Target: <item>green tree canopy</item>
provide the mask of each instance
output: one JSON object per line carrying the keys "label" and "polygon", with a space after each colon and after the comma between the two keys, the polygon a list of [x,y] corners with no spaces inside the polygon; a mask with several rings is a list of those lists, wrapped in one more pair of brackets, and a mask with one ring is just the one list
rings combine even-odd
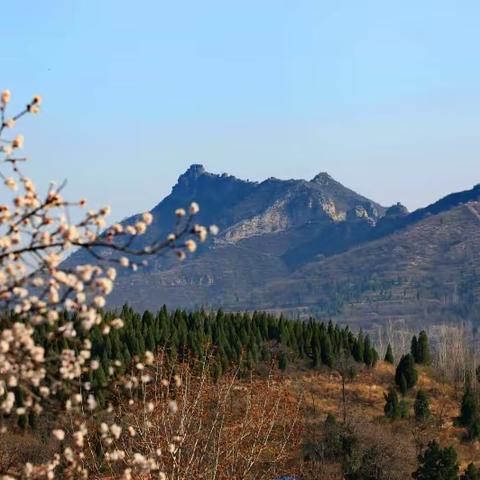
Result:
{"label": "green tree canopy", "polygon": [[391,364],[394,364],[394,357],[392,348],[390,344],[390,342],[387,347],[387,348],[384,360],[387,362]]}
{"label": "green tree canopy", "polygon": [[[414,363],[414,359],[412,354],[407,354],[402,357],[397,367],[395,375],[395,382],[398,387],[402,390],[402,393],[405,393],[404,389],[406,388],[406,390],[411,389],[416,383],[418,379],[418,374],[415,368]],[[405,379],[402,382],[402,376]]]}
{"label": "green tree canopy", "polygon": [[419,390],[417,393],[414,405],[414,409],[415,417],[417,421],[422,421],[426,419],[430,416],[429,402],[427,394],[424,390]]}
{"label": "green tree canopy", "polygon": [[442,448],[436,441],[431,441],[425,451],[418,456],[419,465],[418,469],[412,474],[412,478],[419,480],[459,480],[459,465],[456,451],[451,447]]}
{"label": "green tree canopy", "polygon": [[385,402],[384,409],[384,413],[386,417],[392,420],[398,419],[400,416],[399,399],[396,391],[393,388],[389,390],[388,394],[384,394]]}

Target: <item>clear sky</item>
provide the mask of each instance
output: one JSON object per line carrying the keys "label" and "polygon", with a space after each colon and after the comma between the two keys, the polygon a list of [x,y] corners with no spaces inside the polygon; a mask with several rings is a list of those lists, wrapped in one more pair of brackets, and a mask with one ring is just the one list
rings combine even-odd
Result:
{"label": "clear sky", "polygon": [[45,98],[42,116],[23,122],[27,151],[32,161],[28,173],[43,182],[68,178],[71,196],[87,196],[93,205],[112,204],[115,219],[150,208],[167,194],[179,175],[192,163],[203,163],[208,170],[258,180],[273,176],[281,178],[309,178],[324,170],[344,184],[386,205],[399,201],[414,209],[450,192],[471,187],[480,181],[480,2],[476,0],[406,0],[402,1],[334,0],[151,1],[95,0],[12,0],[1,4],[2,38],[0,53],[0,88],[10,88],[18,103],[38,92]]}

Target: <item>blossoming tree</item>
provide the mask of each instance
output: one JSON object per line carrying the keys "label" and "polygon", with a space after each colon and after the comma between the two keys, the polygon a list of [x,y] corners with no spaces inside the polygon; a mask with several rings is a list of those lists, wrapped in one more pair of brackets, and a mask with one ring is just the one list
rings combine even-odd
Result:
{"label": "blossoming tree", "polygon": [[[19,167],[27,160],[20,155],[24,142],[23,136],[15,132],[17,122],[24,116],[39,113],[42,99],[37,95],[17,115],[7,115],[11,92],[3,90],[0,101],[0,176],[3,182],[2,202],[9,191],[9,199],[0,206],[0,436],[13,426],[15,418],[31,414],[42,417],[42,413],[55,411],[58,424],[50,429],[59,450],[46,463],[0,466],[0,478],[4,480],[26,478],[86,478],[90,475],[86,450],[88,436],[99,437],[106,461],[121,463],[122,476],[126,479],[148,474],[155,478],[165,478],[156,457],[133,452],[127,455],[115,447],[123,435],[134,435],[133,429],[115,423],[109,413],[115,408],[112,404],[104,408],[97,400],[89,382],[90,374],[99,368],[98,360],[92,358],[90,333],[95,327],[105,336],[113,329],[122,329],[122,320],[100,314],[113,287],[118,268],[140,269],[146,257],[170,251],[181,261],[211,234],[218,233],[215,225],[207,228],[194,222],[200,206],[192,202],[187,211],[181,208],[174,212],[177,218],[176,226],[169,235],[137,249],[135,239],[145,233],[153,219],[151,213],[144,213],[134,225],[118,224],[105,228],[109,207],[85,211],[86,200],[69,201],[64,196],[64,185],[50,185],[45,195],[39,194],[34,183]],[[131,391],[151,381],[145,367],[154,361],[152,352],[147,352],[144,359],[136,358],[132,373],[120,375],[121,365],[118,361],[108,369],[108,389],[126,388]],[[63,261],[74,249],[83,249],[92,253],[92,263],[69,268]],[[61,340],[63,347],[58,355],[46,350],[44,344]],[[166,403],[173,414],[176,409],[176,403],[172,400]],[[107,256],[99,255],[106,249],[112,252]],[[71,221],[72,216],[80,217],[80,221]]]}

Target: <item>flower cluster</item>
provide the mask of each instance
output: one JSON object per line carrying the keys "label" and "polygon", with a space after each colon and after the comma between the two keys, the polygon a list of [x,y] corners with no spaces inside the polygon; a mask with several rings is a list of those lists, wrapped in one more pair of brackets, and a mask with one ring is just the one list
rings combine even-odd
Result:
{"label": "flower cluster", "polygon": [[[118,268],[138,269],[145,264],[144,258],[171,250],[181,261],[197,249],[197,244],[204,242],[209,234],[215,235],[218,231],[217,226],[205,227],[194,222],[200,208],[194,201],[187,210],[179,209],[175,212],[177,222],[173,232],[140,248],[137,238],[144,235],[155,219],[150,211],[138,217],[132,225],[116,224],[108,228],[106,219],[110,212],[109,207],[86,211],[86,200],[70,201],[63,196],[64,184],[58,186],[51,184],[44,195],[39,193],[33,181],[21,172],[19,165],[27,160],[19,155],[24,143],[23,135],[12,133],[18,121],[24,115],[39,113],[42,99],[37,95],[17,115],[7,116],[11,93],[5,89],[0,96],[0,178],[4,186],[4,199],[9,191],[12,200],[0,205],[0,419],[2,432],[9,426],[8,415],[42,414],[46,404],[54,404],[63,411],[77,416],[76,427],[69,435],[69,442],[51,462],[36,466],[27,464],[22,471],[0,472],[0,478],[65,478],[84,477],[88,474],[83,467],[83,445],[89,416],[100,408],[88,382],[89,373],[98,368],[98,360],[92,358],[89,334],[95,326],[106,336],[112,329],[123,328],[122,320],[118,318],[104,318],[100,312],[114,286]],[[92,262],[70,268],[64,259],[76,249],[83,249],[91,254]],[[125,471],[126,479],[129,471],[154,469],[155,461],[137,456]],[[67,345],[56,355],[46,355],[45,344],[60,341]],[[51,434],[62,444],[66,441],[66,431],[56,427]],[[139,370],[128,382],[145,383],[150,379]],[[102,435],[119,436],[119,429],[110,424],[107,433],[102,423]],[[113,387],[118,379],[117,371],[121,365],[108,371]],[[80,209],[79,221],[71,221],[73,209]],[[110,452],[108,458],[113,460],[121,455]],[[55,473],[63,468],[65,473]]]}

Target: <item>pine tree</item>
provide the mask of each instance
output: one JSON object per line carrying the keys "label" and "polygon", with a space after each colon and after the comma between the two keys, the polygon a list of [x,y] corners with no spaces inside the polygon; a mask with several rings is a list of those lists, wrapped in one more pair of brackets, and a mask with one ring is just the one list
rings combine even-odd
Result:
{"label": "pine tree", "polygon": [[394,389],[390,389],[388,394],[384,394],[385,401],[384,412],[385,416],[390,419],[394,420],[399,418],[400,414],[399,407],[399,401],[397,393]]}
{"label": "pine tree", "polygon": [[417,347],[417,355],[416,362],[420,364],[426,365],[430,365],[430,355],[428,339],[426,332],[422,330],[419,335]]}
{"label": "pine tree", "polygon": [[285,371],[287,367],[287,357],[285,353],[286,352],[282,352],[279,357],[278,366],[280,370]]}
{"label": "pine tree", "polygon": [[369,335],[368,334],[365,338],[364,345],[364,356],[363,360],[365,364],[369,367],[372,367],[374,364],[374,360],[375,356],[373,346],[372,348],[371,343]]}
{"label": "pine tree", "polygon": [[364,360],[364,338],[363,333],[364,332],[360,331],[357,339],[353,347],[353,353],[354,359],[358,362],[363,362]]}
{"label": "pine tree", "polygon": [[480,480],[480,470],[472,463],[470,463],[464,473],[461,477],[461,480]]}
{"label": "pine tree", "polygon": [[407,401],[403,400],[402,399],[399,403],[399,408],[400,418],[403,419],[407,419],[409,416],[409,405]]}
{"label": "pine tree", "polygon": [[427,449],[418,458],[420,464],[418,468],[412,475],[413,478],[419,480],[459,480],[459,465],[456,451],[451,447],[443,448],[435,441],[429,442]]}
{"label": "pine tree", "polygon": [[467,428],[467,434],[468,438],[473,439],[477,437],[479,432],[478,431],[479,424],[478,417],[478,408],[475,396],[470,384],[468,381],[465,386],[464,394],[462,399],[460,413],[458,420],[459,425]]}
{"label": "pine tree", "polygon": [[400,377],[400,382],[399,387],[400,391],[404,396],[408,391],[408,385],[404,374],[402,373]]}
{"label": "pine tree", "polygon": [[418,359],[418,341],[416,336],[415,335],[412,337],[411,344],[411,352],[410,352],[414,359],[414,361],[418,363],[417,361]]}
{"label": "pine tree", "polygon": [[415,417],[417,421],[422,421],[426,419],[430,416],[429,404],[428,397],[425,391],[421,390],[417,391],[416,399],[414,405],[414,409]]}
{"label": "pine tree", "polygon": [[375,367],[378,362],[379,358],[379,355],[376,349],[372,347],[371,352],[372,350],[372,362],[371,366],[374,367]]}
{"label": "pine tree", "polygon": [[313,368],[317,368],[321,365],[322,361],[321,350],[321,346],[320,339],[318,335],[313,335],[311,340],[312,364]]}
{"label": "pine tree", "polygon": [[[407,354],[402,357],[397,367],[395,375],[395,382],[400,389],[404,393],[415,385],[418,379],[418,374],[415,368],[414,363],[414,359],[412,354]],[[402,382],[402,376],[405,379]]]}
{"label": "pine tree", "polygon": [[392,349],[390,343],[389,343],[387,347],[387,350],[385,356],[385,362],[392,364],[394,364],[394,358]]}
{"label": "pine tree", "polygon": [[477,415],[474,420],[467,428],[467,439],[472,441],[478,439],[480,436],[480,419],[478,415]]}
{"label": "pine tree", "polygon": [[333,351],[332,346],[329,335],[327,334],[326,334],[322,337],[321,342],[321,350],[322,362],[326,365],[331,368],[333,367],[334,359]]}

